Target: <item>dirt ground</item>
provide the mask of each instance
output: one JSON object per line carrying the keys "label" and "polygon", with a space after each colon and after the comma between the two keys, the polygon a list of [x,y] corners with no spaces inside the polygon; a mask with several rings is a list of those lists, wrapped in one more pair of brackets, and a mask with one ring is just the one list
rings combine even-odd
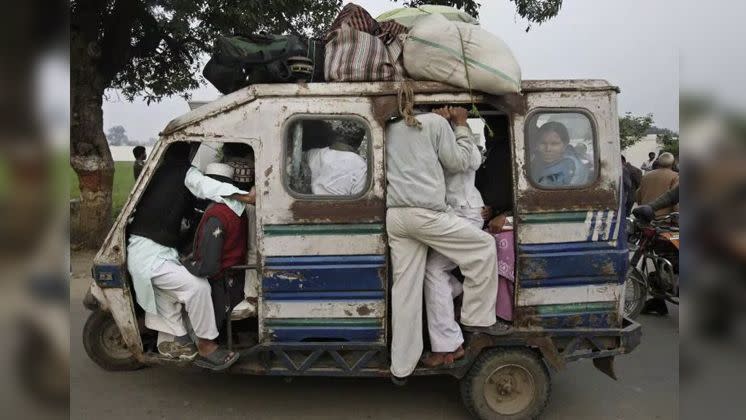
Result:
{"label": "dirt ground", "polygon": [[[296,378],[289,382],[282,378],[212,374],[163,368],[148,368],[133,372],[108,372],[101,369],[88,358],[83,348],[80,334],[88,313],[81,303],[89,282],[93,254],[77,252],[72,255],[73,271],[71,294],[71,393],[70,418],[143,419],[295,419],[300,418],[323,419],[411,419],[418,418],[441,419],[465,419],[470,418],[460,402],[458,382],[450,377],[430,377],[414,378],[404,387],[397,387],[386,379]],[[569,364],[564,371],[552,373],[553,390],[550,402],[545,412],[544,419],[677,419],[679,415],[679,345],[678,312],[675,308],[667,318],[641,316],[644,334],[642,343],[632,354],[616,358],[616,371],[620,381],[614,381],[597,371],[589,360]]]}

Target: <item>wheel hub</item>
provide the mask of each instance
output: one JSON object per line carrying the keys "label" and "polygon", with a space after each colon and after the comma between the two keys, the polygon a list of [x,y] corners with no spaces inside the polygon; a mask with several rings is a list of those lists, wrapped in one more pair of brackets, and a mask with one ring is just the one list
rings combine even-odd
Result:
{"label": "wheel hub", "polygon": [[110,355],[115,358],[124,359],[131,357],[131,354],[126,345],[121,334],[116,325],[112,322],[111,324],[106,326],[102,333],[101,338],[103,347],[107,352]]}
{"label": "wheel hub", "polygon": [[487,403],[492,410],[502,415],[513,415],[519,413],[529,407],[535,396],[535,384],[533,376],[528,370],[519,365],[503,365],[494,370],[488,377],[485,383],[484,390],[484,396]]}

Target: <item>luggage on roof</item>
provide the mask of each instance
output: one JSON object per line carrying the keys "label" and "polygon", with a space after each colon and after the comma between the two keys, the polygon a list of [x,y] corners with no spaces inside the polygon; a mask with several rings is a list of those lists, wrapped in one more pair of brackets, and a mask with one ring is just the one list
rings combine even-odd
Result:
{"label": "luggage on roof", "polygon": [[476,90],[498,95],[508,93],[520,92],[521,80],[521,70],[508,46],[499,38],[478,26],[461,22],[450,21],[437,13],[419,19],[409,32],[404,41],[404,67],[411,78],[418,80],[433,80],[468,89]]}
{"label": "luggage on roof", "polygon": [[250,84],[263,83],[279,83],[303,80],[310,82],[319,82],[323,80],[324,44],[317,40],[304,38],[294,35],[257,34],[245,36],[218,37],[215,43],[213,55],[203,70],[203,76],[223,94],[228,94]]}

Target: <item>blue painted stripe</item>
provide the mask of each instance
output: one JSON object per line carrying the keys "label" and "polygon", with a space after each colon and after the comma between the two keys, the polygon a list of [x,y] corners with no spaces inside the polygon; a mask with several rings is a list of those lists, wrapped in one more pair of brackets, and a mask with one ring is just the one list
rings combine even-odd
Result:
{"label": "blue painted stripe", "polygon": [[300,292],[329,291],[359,291],[382,290],[385,285],[385,265],[386,257],[382,255],[354,255],[352,256],[313,256],[291,257],[273,257],[267,258],[263,274],[262,287],[264,292],[296,291]]}
{"label": "blue painted stripe", "polygon": [[609,231],[608,239],[614,239],[614,234],[618,219],[618,212],[614,212],[612,215],[611,228]]}
{"label": "blue painted stripe", "polygon": [[266,257],[264,264],[265,267],[279,266],[296,265],[306,266],[311,265],[318,265],[345,264],[349,265],[370,264],[376,264],[383,265],[386,260],[385,255],[354,255],[350,256],[301,256],[279,257]]}
{"label": "blue painted stripe", "polygon": [[324,292],[268,292],[263,294],[263,299],[266,300],[315,301],[361,300],[378,300],[386,298],[383,290],[379,291],[346,291]]}
{"label": "blue painted stripe", "polygon": [[553,287],[567,286],[588,285],[615,284],[622,284],[624,281],[624,276],[598,276],[582,277],[560,278],[525,279],[519,280],[520,288],[526,288]]}
{"label": "blue painted stripe", "polygon": [[595,230],[596,220],[599,212],[597,211],[593,211],[592,214],[590,230],[587,239],[589,241],[593,240],[593,235]]}
{"label": "blue painted stripe", "polygon": [[382,272],[382,266],[367,265],[363,266],[331,266],[296,266],[274,267],[263,271],[262,289],[265,293],[270,292],[295,291],[299,292],[328,291],[360,291],[381,290],[385,287]]}
{"label": "blue painted stripe", "polygon": [[349,342],[382,342],[384,339],[384,330],[381,328],[347,327],[329,327],[331,328],[317,327],[308,328],[304,327],[272,327],[268,330],[271,341],[276,342],[330,341]]}
{"label": "blue painted stripe", "polygon": [[567,252],[600,251],[605,250],[613,250],[617,249],[617,244],[610,241],[593,241],[591,242],[577,242],[555,243],[519,245],[519,253],[524,254],[535,254],[546,253]]}
{"label": "blue painted stripe", "polygon": [[529,254],[518,254],[518,279],[539,279],[585,277],[608,276],[624,276],[628,253],[624,250],[615,249],[590,252],[564,252]]}

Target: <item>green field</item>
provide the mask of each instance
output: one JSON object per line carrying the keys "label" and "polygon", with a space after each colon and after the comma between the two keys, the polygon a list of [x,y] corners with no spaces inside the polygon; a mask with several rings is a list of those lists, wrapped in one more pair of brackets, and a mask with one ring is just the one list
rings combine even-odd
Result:
{"label": "green field", "polygon": [[[114,218],[118,215],[122,208],[134,184],[133,171],[133,166],[134,162],[115,162],[115,167],[112,203]],[[68,164],[70,191],[70,199],[79,197],[79,189],[77,175]]]}

